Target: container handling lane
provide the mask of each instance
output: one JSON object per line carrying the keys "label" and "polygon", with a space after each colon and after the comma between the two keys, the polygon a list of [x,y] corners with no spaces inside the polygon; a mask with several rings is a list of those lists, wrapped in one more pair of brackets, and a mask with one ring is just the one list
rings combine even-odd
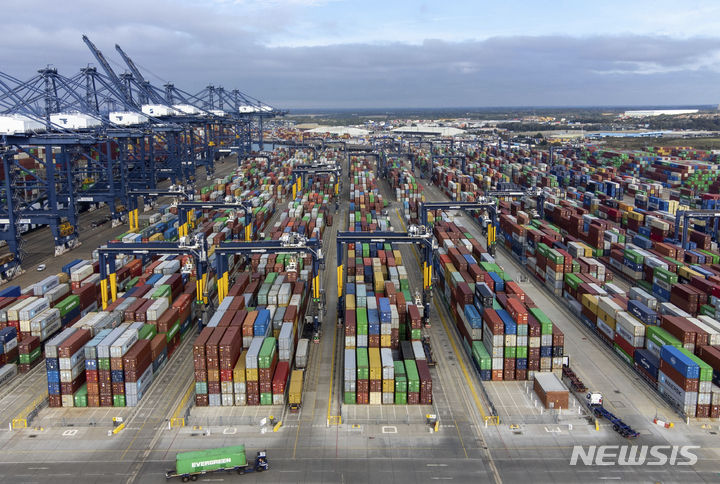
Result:
{"label": "container handling lane", "polygon": [[[639,391],[639,387],[646,390],[638,378],[624,367],[595,340],[595,336],[590,334],[574,316],[556,300],[548,295],[534,278],[530,277],[530,283],[524,283],[522,287],[539,307],[543,309],[565,334],[567,350],[570,356],[571,366],[591,390],[599,391],[606,395],[605,404],[613,411],[629,419],[632,423],[644,425],[658,413],[672,415],[672,410],[651,391]],[[523,268],[500,248],[496,254],[497,263],[517,281],[518,275],[524,273]],[[462,221],[462,225],[484,244],[485,240],[475,222],[465,214],[456,213],[454,217]],[[447,199],[435,186],[423,181],[426,191],[435,199]]]}
{"label": "container handling lane", "polygon": [[[0,388],[0,408],[4,409],[3,416],[0,420],[0,425],[7,426],[16,418],[25,419],[24,411],[29,410],[43,395],[47,396],[47,378],[44,364],[40,364],[27,374],[20,374]],[[95,229],[89,229],[82,239],[83,245],[58,257],[50,257],[46,260],[40,260],[35,262],[45,262],[47,266],[46,273],[53,274],[61,272],[62,266],[77,258],[90,259],[95,248],[107,242],[112,236],[121,234],[127,230],[127,225],[116,227],[102,226]],[[41,254],[48,247],[46,237],[49,233],[49,229],[42,229],[29,234],[28,248],[43,247],[32,253]],[[237,168],[236,157],[228,157],[218,168],[216,176],[221,177],[233,172]],[[23,287],[37,281],[38,277],[36,271],[26,269],[26,273],[14,279],[11,284],[19,284]],[[100,217],[104,210],[100,209],[84,214],[81,218],[81,227]],[[166,198],[159,198],[158,203],[163,202]],[[204,179],[197,184],[205,184]],[[30,268],[30,262],[24,266]]]}
{"label": "container handling lane", "polygon": [[[442,425],[451,422],[458,437],[463,454],[469,458],[481,458],[487,467],[487,471],[497,483],[503,481],[486,443],[483,428],[488,423],[495,423],[486,410],[489,406],[477,389],[479,378],[468,370],[472,365],[462,348],[457,336],[448,326],[449,314],[434,298],[429,332],[433,355],[438,363],[432,371],[440,378],[433,378],[437,385],[433,392],[433,403]],[[415,260],[417,264],[405,263],[413,287],[422,287],[421,263],[415,247],[404,245],[399,247],[405,260]],[[407,228],[398,210],[394,209],[390,220],[395,230],[406,231]],[[381,183],[386,190],[386,196],[391,194],[387,183]],[[487,428],[492,432],[498,431],[493,426]],[[389,196],[388,201],[395,197]],[[413,259],[407,258],[412,254]]]}
{"label": "container handling lane", "polygon": [[[97,247],[105,243],[109,240],[127,231],[127,224],[116,227],[111,227],[109,222],[93,229],[91,223],[109,215],[109,209],[104,206],[91,212],[86,212],[80,215],[78,223],[80,246],[57,257],[53,255],[52,236],[48,227],[43,227],[32,232],[24,235],[26,255],[22,265],[26,272],[12,280],[12,284],[19,284],[24,287],[39,280],[35,269],[37,264],[43,263],[47,266],[45,272],[49,274],[55,274],[61,271],[62,266],[77,258],[87,259]],[[237,157],[233,155],[226,158],[216,164],[216,178],[221,178],[233,172],[237,166]],[[207,183],[199,169],[196,173],[196,189]],[[161,197],[157,200],[157,204],[166,203],[169,198]],[[166,188],[170,184],[167,180],[159,184],[159,188]]]}

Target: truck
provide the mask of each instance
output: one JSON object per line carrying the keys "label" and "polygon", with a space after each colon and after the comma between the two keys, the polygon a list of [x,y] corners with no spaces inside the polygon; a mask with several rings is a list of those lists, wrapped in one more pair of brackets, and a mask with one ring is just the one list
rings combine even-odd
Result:
{"label": "truck", "polygon": [[240,474],[269,470],[269,463],[267,458],[266,451],[257,451],[253,465],[249,466],[245,445],[239,445],[205,450],[179,453],[176,456],[176,464],[175,469],[167,471],[165,477],[169,479],[179,477],[183,482],[196,481],[198,477],[206,474],[218,472],[236,472]]}
{"label": "truck", "polygon": [[567,383],[570,390],[589,411],[597,419],[606,418],[612,425],[613,430],[625,438],[630,439],[638,437],[639,433],[621,419],[604,407],[602,393],[599,392],[589,391],[582,381],[570,368],[569,361],[563,367],[563,380]]}

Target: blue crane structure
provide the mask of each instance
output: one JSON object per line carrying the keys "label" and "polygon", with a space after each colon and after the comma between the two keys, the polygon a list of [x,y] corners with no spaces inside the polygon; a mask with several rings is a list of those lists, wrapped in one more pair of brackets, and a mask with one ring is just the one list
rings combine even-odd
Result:
{"label": "blue crane structure", "polygon": [[359,232],[339,231],[336,236],[337,252],[337,284],[338,304],[337,308],[338,322],[342,321],[344,313],[344,299],[343,292],[344,282],[343,278],[344,272],[344,255],[343,246],[352,243],[379,243],[408,244],[420,245],[423,250],[423,293],[422,297],[424,312],[423,316],[425,324],[429,324],[430,302],[432,295],[432,268],[435,245],[432,232],[428,231],[424,226],[414,226],[410,225],[407,233],[381,231],[371,232]]}
{"label": "blue crane structure", "polygon": [[249,257],[255,254],[274,253],[306,253],[312,256],[311,287],[312,298],[314,305],[314,321],[315,331],[319,329],[324,311],[324,300],[319,273],[323,257],[321,242],[316,239],[309,239],[294,233],[284,235],[280,240],[245,242],[223,242],[214,248],[215,260],[215,268],[210,263],[210,249],[203,234],[182,237],[176,242],[114,243],[103,246],[98,249],[101,295],[103,310],[110,303],[117,299],[117,286],[115,258],[122,254],[146,256],[151,255],[188,255],[193,258],[196,277],[196,303],[203,307],[204,314],[202,321],[209,321],[207,315],[213,310],[207,282],[210,274],[213,270],[217,278],[217,286],[218,304],[228,295],[230,284],[230,268],[227,256],[238,255]]}
{"label": "blue crane structure", "polygon": [[[44,68],[26,82],[0,72],[0,158],[3,178],[0,189],[0,240],[5,240],[11,255],[0,257],[0,278],[7,279],[19,273],[24,254],[22,234],[29,227],[49,225],[54,240],[56,255],[78,245],[77,226],[79,212],[102,203],[108,205],[114,226],[137,207],[137,195],[144,191],[158,191],[161,180],[168,179],[176,186],[193,181],[196,167],[205,166],[208,176],[212,175],[214,161],[223,147],[233,145],[240,156],[251,149],[251,117],[275,117],[281,112],[235,90],[230,92],[211,86],[195,96],[168,85],[163,89],[156,88],[145,79],[130,58],[117,46],[131,72],[117,75],[103,55],[87,37],[82,37],[105,74],[92,67],[83,68],[74,77],[64,77],[53,68]],[[222,109],[228,105],[232,111],[228,113]],[[137,211],[132,218],[137,221]]]}
{"label": "blue crane structure", "polygon": [[459,160],[461,167],[461,171],[464,175],[466,172],[467,155],[462,154],[456,154],[452,155],[432,155],[431,162],[428,169],[428,178],[432,178],[432,168],[436,161],[449,160]]}
{"label": "blue crane structure", "polygon": [[486,227],[487,233],[487,246],[489,254],[494,255],[495,251],[496,236],[498,227],[497,204],[497,200],[489,197],[480,197],[479,201],[469,202],[454,202],[450,201],[444,202],[423,202],[419,207],[420,223],[430,231],[430,226],[428,218],[428,212],[436,210],[454,210],[475,211],[486,211],[489,216],[489,222]]}
{"label": "blue crane structure", "polygon": [[[341,165],[337,164],[325,163],[327,164],[313,163],[315,164],[303,165],[297,165],[292,169],[293,178],[293,200],[296,196],[307,183],[309,176],[317,174],[329,174],[334,175],[335,179],[334,190],[335,195],[337,196],[342,188],[342,179],[341,175],[342,169]],[[336,199],[336,208],[336,212],[338,208],[338,200]]]}
{"label": "blue crane structure", "polygon": [[[685,250],[689,249],[689,219],[713,220],[709,233],[714,240],[718,241],[718,228],[720,217],[720,210],[706,209],[698,210],[678,210],[676,214],[674,238]],[[708,229],[706,226],[706,234]]]}
{"label": "blue crane structure", "polygon": [[524,188],[501,190],[493,190],[485,191],[484,196],[493,197],[501,199],[510,199],[530,197],[536,197],[536,202],[538,214],[541,220],[544,220],[544,204],[546,196],[545,192],[542,187],[531,187],[529,188]]}
{"label": "blue crane structure", "polygon": [[195,210],[220,210],[231,209],[243,212],[244,232],[244,238],[246,242],[250,242],[254,238],[253,227],[253,215],[252,211],[253,207],[252,203],[248,201],[213,202],[197,201],[185,201],[177,204],[178,214],[178,218],[180,222],[180,228],[179,232],[180,236],[187,235],[192,227],[191,212]]}

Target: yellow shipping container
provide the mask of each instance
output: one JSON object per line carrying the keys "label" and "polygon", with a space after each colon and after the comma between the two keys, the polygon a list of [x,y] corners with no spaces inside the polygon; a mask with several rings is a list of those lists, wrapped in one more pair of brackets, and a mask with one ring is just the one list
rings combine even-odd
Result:
{"label": "yellow shipping container", "polygon": [[608,326],[614,330],[615,330],[616,326],[616,320],[606,313],[601,309],[598,306],[597,315],[598,319],[600,319]]}
{"label": "yellow shipping container", "polygon": [[582,299],[582,305],[590,310],[593,314],[597,314],[598,310],[598,301],[597,296],[592,295],[588,294],[583,294]]}
{"label": "yellow shipping container", "polygon": [[581,243],[582,247],[584,247],[584,256],[587,257],[593,257],[593,248],[587,244],[583,243]]}
{"label": "yellow shipping container", "polygon": [[233,381],[237,383],[246,382],[246,369],[245,365],[247,350],[243,350],[233,370]]}
{"label": "yellow shipping container", "polygon": [[393,249],[393,256],[395,259],[396,264],[397,266],[401,266],[403,264],[402,261],[402,256],[400,250],[395,249],[394,251]]}
{"label": "yellow shipping container", "polygon": [[304,370],[300,369],[292,370],[289,387],[288,394],[288,404],[298,406],[301,404],[302,397]]}
{"label": "yellow shipping container", "polygon": [[369,378],[371,380],[382,380],[382,362],[379,348],[368,348],[369,364],[370,369]]}
{"label": "yellow shipping container", "polygon": [[256,368],[247,368],[246,371],[246,380],[249,381],[259,381],[259,376],[258,369]]}
{"label": "yellow shipping container", "polygon": [[382,293],[384,290],[384,282],[383,274],[380,272],[375,272],[374,275],[374,291],[377,293]]}
{"label": "yellow shipping container", "polygon": [[163,234],[159,233],[158,233],[149,237],[148,241],[163,241]]}
{"label": "yellow shipping container", "polygon": [[641,222],[644,220],[644,214],[643,214],[637,212],[631,211],[629,212],[628,213],[628,218],[636,221]]}
{"label": "yellow shipping container", "polygon": [[355,295],[353,294],[347,294],[345,300],[346,305],[346,309],[352,310],[356,310],[355,299]]}
{"label": "yellow shipping container", "polygon": [[678,270],[678,276],[685,279],[690,280],[693,276],[697,276],[702,278],[706,278],[701,274],[698,272],[691,269],[687,266],[681,266]]}
{"label": "yellow shipping container", "polygon": [[632,212],[634,208],[634,206],[630,204],[628,204],[624,202],[618,202],[618,206],[620,211],[627,212]]}
{"label": "yellow shipping container", "polygon": [[393,393],[394,391],[394,385],[395,381],[394,380],[390,380],[384,379],[383,382],[382,386],[383,390],[383,393]]}
{"label": "yellow shipping container", "polygon": [[386,348],[391,347],[391,335],[383,334],[382,334],[380,338],[380,341],[381,347]]}

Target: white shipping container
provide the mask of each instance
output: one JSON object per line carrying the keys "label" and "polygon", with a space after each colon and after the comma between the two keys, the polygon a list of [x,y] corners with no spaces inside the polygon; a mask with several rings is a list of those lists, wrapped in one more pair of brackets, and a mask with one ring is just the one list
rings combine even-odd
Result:
{"label": "white shipping container", "polygon": [[250,369],[254,369],[258,368],[258,358],[259,352],[263,344],[264,337],[253,337],[246,355],[246,368]]}
{"label": "white shipping container", "polygon": [[66,329],[46,343],[45,348],[45,358],[58,358],[57,347],[75,332],[78,329],[71,327]]}
{"label": "white shipping container", "polygon": [[55,287],[47,292],[44,297],[51,303],[54,303],[63,299],[70,293],[70,288],[69,284],[65,283],[64,284],[60,284]]}
{"label": "white shipping container", "polygon": [[110,348],[110,357],[118,358],[124,356],[130,348],[134,344],[138,341],[138,333],[137,329],[127,329],[112,345]]}
{"label": "white shipping container", "polygon": [[19,313],[23,309],[27,307],[32,304],[40,298],[31,296],[26,299],[19,301],[15,303],[9,307],[6,313],[7,317],[6,321],[19,321],[20,317]]}
{"label": "white shipping container", "polygon": [[47,277],[34,285],[34,294],[37,296],[43,296],[49,291],[59,285],[59,280],[57,275],[53,275]]}
{"label": "white shipping container", "polygon": [[157,321],[162,315],[169,307],[169,302],[167,298],[159,298],[148,308],[147,313],[147,321]]}
{"label": "white shipping container", "polygon": [[306,338],[301,338],[298,342],[296,350],[295,359],[295,364],[296,368],[301,369],[305,368],[307,366],[309,350],[309,340]]}
{"label": "white shipping container", "polygon": [[78,264],[71,269],[71,281],[75,282],[79,282],[93,274],[93,266],[88,264],[78,267],[80,265]]}

